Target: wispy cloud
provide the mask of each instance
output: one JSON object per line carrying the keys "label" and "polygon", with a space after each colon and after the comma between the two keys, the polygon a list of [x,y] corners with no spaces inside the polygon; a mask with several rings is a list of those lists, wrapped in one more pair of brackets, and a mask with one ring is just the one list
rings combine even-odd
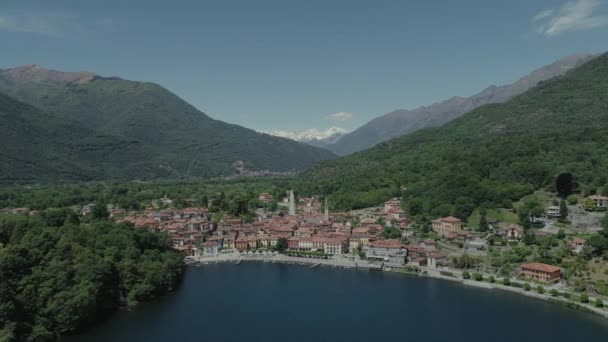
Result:
{"label": "wispy cloud", "polygon": [[74,34],[80,34],[98,30],[111,30],[115,24],[111,18],[102,18],[95,20],[90,20],[84,21],[77,14],[69,12],[60,12],[56,11],[52,12],[30,11],[20,11],[14,10],[8,11],[0,9],[0,32],[27,33],[42,35],[46,36],[59,37]]}
{"label": "wispy cloud", "polygon": [[70,14],[54,12],[50,13],[44,12],[17,12],[14,11],[0,14],[0,31],[11,32],[32,33],[50,36],[60,36],[64,34],[67,29],[74,29],[72,22],[73,17]]}
{"label": "wispy cloud", "polygon": [[596,28],[608,25],[608,16],[594,13],[600,5],[599,0],[577,0],[566,3],[558,8],[544,10],[536,14],[532,19],[538,26],[537,31],[538,33],[548,37],[557,35],[569,31],[582,30]]}
{"label": "wispy cloud", "polygon": [[353,118],[353,113],[347,112],[340,112],[329,115],[327,118],[334,121],[345,121],[349,120]]}

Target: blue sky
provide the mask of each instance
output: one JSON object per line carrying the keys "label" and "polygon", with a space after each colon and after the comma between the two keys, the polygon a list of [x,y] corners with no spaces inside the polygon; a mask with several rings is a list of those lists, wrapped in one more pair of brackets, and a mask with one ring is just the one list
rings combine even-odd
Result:
{"label": "blue sky", "polygon": [[457,95],[470,96],[491,84],[509,83],[538,67],[570,54],[586,52],[597,53],[606,51],[608,46],[608,0],[518,0],[500,1],[478,0],[441,1],[278,0],[158,1],[81,1],[55,0],[51,1],[3,0],[0,4],[1,69],[33,63],[49,68],[70,71],[91,71],[104,75],[160,83],[212,117],[259,130],[285,130],[326,129],[333,126],[351,130],[373,118],[398,108],[413,108]]}

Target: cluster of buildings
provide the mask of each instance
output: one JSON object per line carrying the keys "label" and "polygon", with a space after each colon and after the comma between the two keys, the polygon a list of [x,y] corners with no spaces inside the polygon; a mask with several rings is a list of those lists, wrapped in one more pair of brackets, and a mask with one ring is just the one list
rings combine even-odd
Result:
{"label": "cluster of buildings", "polygon": [[4,208],[0,209],[0,214],[21,214],[25,215],[32,216],[40,214],[40,212],[35,210],[31,210],[28,208],[22,207],[24,208]]}
{"label": "cluster of buildings", "polygon": [[[136,215],[126,215],[122,212],[116,212],[117,221],[131,222],[134,226],[167,233],[172,237],[174,247],[185,255],[202,256],[216,256],[223,252],[248,251],[276,248],[280,244],[286,244],[286,248],[292,252],[315,252],[331,255],[349,254],[363,256],[370,261],[377,261],[387,265],[399,266],[408,263],[412,265],[425,265],[434,267],[447,264],[448,256],[439,250],[437,241],[427,239],[414,244],[405,244],[403,239],[414,234],[409,222],[402,211],[399,199],[393,199],[384,203],[383,207],[366,211],[329,213],[327,203],[317,198],[301,198],[296,202],[292,193],[283,201],[289,208],[289,213],[259,216],[254,221],[247,223],[240,219],[226,216],[214,223],[207,208],[161,209],[150,207]],[[463,229],[463,223],[460,219],[449,216],[432,221],[432,230],[446,240],[461,240],[465,242],[463,247],[466,252],[476,241],[471,234]],[[544,282],[554,282],[560,279],[562,273],[558,267],[539,263],[521,264],[521,277]],[[525,232],[521,226],[510,224],[495,231],[509,241],[517,241],[523,238]],[[401,232],[400,238],[387,239],[382,237],[384,226],[397,227]],[[580,253],[587,244],[585,240],[577,238],[568,243],[574,253]],[[270,202],[274,200],[272,195],[263,192],[258,198],[261,202]]]}
{"label": "cluster of buildings", "polygon": [[[316,198],[302,198],[295,204],[292,194],[289,199],[290,211],[297,211],[296,215],[283,214],[266,217],[259,216],[253,222],[247,223],[240,219],[226,216],[214,223],[207,208],[161,209],[150,207],[137,215],[121,215],[116,222],[131,222],[134,226],[161,232],[166,232],[171,236],[174,248],[186,255],[203,256],[217,256],[220,252],[245,251],[275,248],[283,240],[290,251],[319,252],[328,255],[359,254],[363,253],[369,260],[375,260],[394,265],[403,265],[408,261],[415,264],[425,264],[429,262],[436,265],[448,260],[447,256],[438,250],[434,240],[426,240],[417,245],[402,244],[401,239],[386,239],[382,237],[383,225],[377,223],[380,218],[387,225],[400,228],[402,238],[411,235],[412,231],[397,199],[388,201],[376,211],[368,212],[355,219],[354,214],[341,212],[329,214],[327,204]],[[263,193],[258,196],[261,201],[272,201],[272,195]]]}

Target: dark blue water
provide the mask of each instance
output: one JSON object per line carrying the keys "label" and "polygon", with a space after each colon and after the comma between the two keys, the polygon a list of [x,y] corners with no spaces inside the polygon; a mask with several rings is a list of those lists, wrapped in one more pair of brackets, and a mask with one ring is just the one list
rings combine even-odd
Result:
{"label": "dark blue water", "polygon": [[208,265],[189,269],[183,285],[177,293],[156,302],[141,306],[134,310],[117,313],[110,319],[82,335],[69,338],[71,342],[82,341],[279,341],[290,342],[307,341],[380,341],[384,339],[397,339],[401,341],[450,341],[455,342],[498,341],[608,341],[608,321],[590,314],[506,292],[466,287],[457,283],[398,274],[373,272],[258,263],[242,263],[238,265],[230,264]]}

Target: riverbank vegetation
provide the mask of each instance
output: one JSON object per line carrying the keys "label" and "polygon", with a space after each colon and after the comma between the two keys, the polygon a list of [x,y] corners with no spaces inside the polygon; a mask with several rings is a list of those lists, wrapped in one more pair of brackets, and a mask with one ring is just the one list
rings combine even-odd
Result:
{"label": "riverbank vegetation", "polygon": [[175,289],[181,280],[184,267],[182,256],[174,252],[167,236],[132,227],[125,224],[116,224],[106,221],[108,211],[98,210],[85,220],[70,210],[56,209],[39,215],[29,216],[21,214],[0,216],[0,341],[39,341],[52,340],[91,324],[120,307],[129,306],[163,295]]}

